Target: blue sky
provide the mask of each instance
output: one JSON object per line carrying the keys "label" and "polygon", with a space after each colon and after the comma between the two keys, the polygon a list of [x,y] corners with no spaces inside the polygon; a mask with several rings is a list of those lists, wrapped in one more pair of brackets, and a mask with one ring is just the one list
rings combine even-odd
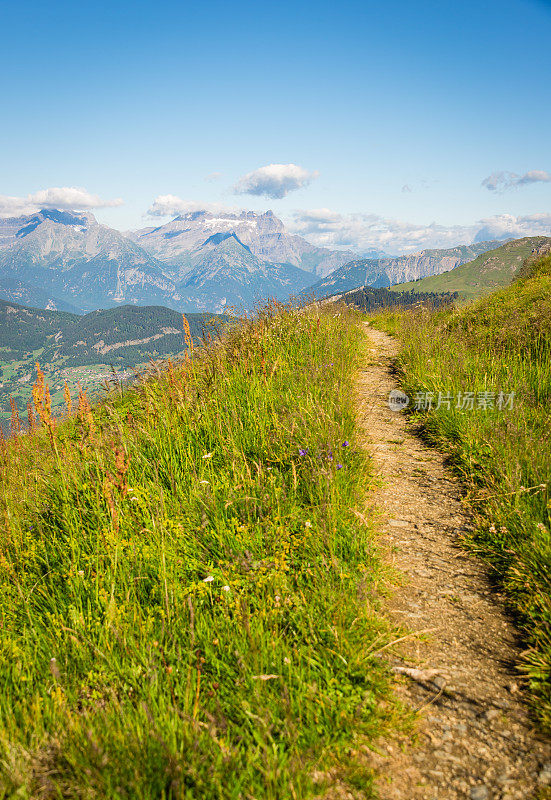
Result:
{"label": "blue sky", "polygon": [[[22,200],[52,187],[81,187],[94,198],[83,201],[89,208],[121,198],[123,204],[94,210],[99,219],[122,230],[152,224],[146,213],[158,196],[179,198],[183,208],[213,204],[274,211],[294,229],[319,243],[365,250],[372,246],[394,252],[473,239],[482,231],[495,235],[551,232],[551,3],[534,0],[458,2],[290,2],[268,3],[97,2],[93,4],[30,1],[23,5],[0,3],[2,88],[0,214],[26,206]],[[264,174],[243,177],[271,164],[299,166],[302,178],[280,169],[284,198],[235,192],[235,185],[274,192]],[[154,206],[161,210],[178,210],[175,201]],[[491,189],[480,184],[492,174]]]}

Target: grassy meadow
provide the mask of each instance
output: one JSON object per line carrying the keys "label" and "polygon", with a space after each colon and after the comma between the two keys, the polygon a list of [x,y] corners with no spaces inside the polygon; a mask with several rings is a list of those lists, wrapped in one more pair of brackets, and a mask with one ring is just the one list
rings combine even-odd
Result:
{"label": "grassy meadow", "polygon": [[[532,691],[535,713],[544,727],[551,729],[551,515],[550,498],[551,456],[551,255],[534,262],[530,259],[513,284],[462,310],[428,311],[382,314],[372,320],[375,325],[400,337],[401,347],[398,366],[404,390],[411,399],[410,408],[428,439],[445,449],[467,487],[476,527],[466,543],[491,565],[495,582],[503,591],[524,632],[526,646],[522,667]],[[465,394],[473,393],[472,403]]]}
{"label": "grassy meadow", "polygon": [[52,422],[45,384],[35,386],[35,405],[42,422],[33,434],[16,436],[1,447],[0,646],[0,798],[166,799],[173,798],[303,798],[324,792],[311,776],[330,767],[362,797],[374,797],[369,773],[347,766],[354,748],[377,737],[393,719],[386,669],[377,652],[393,635],[377,610],[381,574],[371,526],[362,514],[363,495],[370,482],[369,462],[358,445],[353,406],[353,377],[365,340],[353,314],[266,307],[254,320],[244,320],[177,365],[169,363],[146,381],[91,408],[83,392],[76,412]]}

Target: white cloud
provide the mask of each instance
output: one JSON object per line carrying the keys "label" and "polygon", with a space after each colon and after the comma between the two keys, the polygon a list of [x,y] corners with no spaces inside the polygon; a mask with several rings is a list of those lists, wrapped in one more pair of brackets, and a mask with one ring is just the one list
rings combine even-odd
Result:
{"label": "white cloud", "polygon": [[522,216],[516,216],[508,214],[496,215],[479,221],[479,227],[474,240],[479,241],[508,238],[519,238],[538,235],[551,236],[551,213],[544,212]]}
{"label": "white cloud", "polygon": [[200,211],[206,211],[214,213],[229,212],[234,212],[238,209],[219,203],[203,203],[185,200],[175,195],[168,194],[157,196],[146,213],[147,216],[154,217],[163,217],[168,216],[173,217],[184,214]]}
{"label": "white cloud", "polygon": [[123,201],[119,198],[111,200],[103,200],[97,195],[91,194],[82,188],[74,187],[51,187],[23,197],[0,195],[0,217],[4,218],[16,216],[32,214],[44,208],[50,209],[83,211],[97,208],[114,207],[122,205]]}
{"label": "white cloud", "polygon": [[241,177],[234,187],[234,193],[267,197],[273,199],[282,199],[290,193],[308,185],[318,176],[319,172],[311,172],[295,164],[271,164],[260,168]]}
{"label": "white cloud", "polygon": [[327,208],[323,208],[319,209],[313,209],[300,211],[295,213],[295,218],[299,218],[306,224],[314,227],[314,229],[318,226],[330,226],[333,224],[337,224],[343,219],[342,215]]}
{"label": "white cloud", "polygon": [[520,175],[512,172],[504,171],[499,171],[493,173],[483,180],[481,185],[491,191],[499,192],[503,192],[510,189],[539,182],[551,182],[551,173],[541,170],[532,170]]}
{"label": "white cloud", "polygon": [[360,213],[343,215],[328,209],[313,209],[296,211],[289,227],[295,232],[305,236],[314,244],[331,248],[350,248],[360,253],[376,250],[383,250],[391,254],[409,253],[432,248],[447,248],[478,241],[540,235],[551,236],[551,213],[542,213],[525,216],[499,215],[483,219],[466,226],[445,226],[435,222],[425,225],[406,222],[373,214]]}

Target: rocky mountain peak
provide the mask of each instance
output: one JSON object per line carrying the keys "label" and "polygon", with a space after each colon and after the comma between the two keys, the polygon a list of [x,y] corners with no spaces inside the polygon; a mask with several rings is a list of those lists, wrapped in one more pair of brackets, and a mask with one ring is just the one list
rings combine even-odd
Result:
{"label": "rocky mountain peak", "polygon": [[60,211],[53,209],[43,209],[38,212],[25,218],[25,222],[17,231],[15,235],[16,239],[20,239],[28,235],[41,226],[60,226],[72,229],[72,230],[82,232],[93,226],[98,224],[92,213],[81,213],[66,211]]}
{"label": "rocky mountain peak", "polygon": [[250,248],[242,242],[234,232],[226,233],[221,233],[212,234],[203,244],[202,247],[209,246],[207,245],[217,246],[224,242],[228,240],[233,240],[242,248],[251,253]]}
{"label": "rocky mountain peak", "polygon": [[240,210],[204,211],[188,212],[161,226],[140,230],[129,234],[130,238],[158,259],[166,263],[182,278],[189,270],[193,253],[210,241],[208,246],[212,246],[212,236],[234,234],[242,245],[249,248],[250,252],[263,261],[278,264],[289,264],[314,274],[325,275],[353,258],[355,253],[330,250],[314,246],[300,236],[290,234],[282,221],[270,210],[263,212]]}

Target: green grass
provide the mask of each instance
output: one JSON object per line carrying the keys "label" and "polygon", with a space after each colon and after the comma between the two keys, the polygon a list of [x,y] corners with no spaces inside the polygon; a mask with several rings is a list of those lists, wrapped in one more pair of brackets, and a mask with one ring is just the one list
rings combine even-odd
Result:
{"label": "green grass", "polygon": [[[389,314],[378,317],[374,323],[399,337],[402,345],[398,363],[404,389],[413,400],[417,393],[432,393],[434,405],[414,412],[428,438],[446,450],[469,490],[469,496],[475,515],[476,528],[466,543],[490,563],[497,583],[503,588],[523,630],[527,648],[523,656],[523,667],[532,691],[535,713],[544,727],[551,729],[551,521],[550,512],[551,438],[551,256],[522,270],[518,281],[463,311],[410,314]],[[501,391],[514,394],[514,410],[478,407],[478,393],[495,392],[494,407]],[[455,403],[438,405],[438,393],[456,395],[475,391],[474,410],[458,409]]]}
{"label": "green grass", "polygon": [[[0,624],[0,796],[6,798],[156,798],[299,798],[320,794],[309,773],[332,766],[345,782],[350,749],[378,736],[392,720],[387,671],[376,651],[389,642],[391,631],[377,609],[381,575],[373,532],[357,515],[370,482],[369,464],[356,439],[352,386],[355,367],[362,355],[362,333],[354,317],[270,308],[183,364],[84,414],[59,424],[51,438],[44,430],[11,443],[2,451]],[[357,798],[374,796],[369,771],[358,777],[358,762],[350,772]]]}
{"label": "green grass", "polygon": [[450,293],[457,292],[463,302],[479,298],[507,286],[534,248],[551,243],[549,237],[528,237],[508,242],[500,247],[482,254],[472,261],[458,266],[448,272],[391,287],[391,292],[408,292],[421,293],[425,292]]}

